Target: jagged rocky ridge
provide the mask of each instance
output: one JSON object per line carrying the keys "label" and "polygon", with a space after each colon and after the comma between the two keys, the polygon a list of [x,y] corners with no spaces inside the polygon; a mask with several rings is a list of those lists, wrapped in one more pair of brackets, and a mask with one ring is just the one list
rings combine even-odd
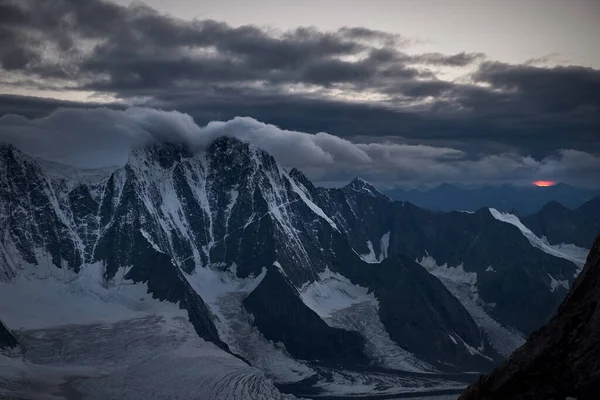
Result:
{"label": "jagged rocky ridge", "polygon": [[[574,279],[576,268],[572,262],[535,248],[516,227],[499,220],[486,208],[475,213],[435,213],[404,203],[392,201],[360,178],[341,189],[318,189],[296,169],[286,173],[269,154],[232,138],[220,138],[204,151],[195,154],[182,147],[167,144],[134,151],[126,166],[106,174],[58,171],[8,146],[0,147],[0,224],[3,228],[0,253],[0,280],[9,281],[39,268],[74,275],[91,265],[101,265],[105,282],[124,279],[147,285],[154,298],[180,304],[201,337],[256,364],[261,361],[248,352],[237,332],[240,318],[257,329],[264,338],[280,344],[296,359],[346,366],[378,365],[384,367],[447,371],[487,370],[522,342],[522,338],[548,320],[566,293],[566,286]],[[375,352],[380,344],[359,325],[365,313],[338,314],[365,303],[376,322],[378,339],[393,347],[397,359],[384,361]]]}
{"label": "jagged rocky ridge", "polygon": [[535,399],[563,399],[569,396],[582,400],[589,399],[596,399],[600,390],[600,238],[598,236],[587,259],[586,265],[557,314],[550,322],[532,334],[527,343],[514,352],[504,363],[490,374],[482,377],[461,396],[460,400],[512,399],[516,400]]}

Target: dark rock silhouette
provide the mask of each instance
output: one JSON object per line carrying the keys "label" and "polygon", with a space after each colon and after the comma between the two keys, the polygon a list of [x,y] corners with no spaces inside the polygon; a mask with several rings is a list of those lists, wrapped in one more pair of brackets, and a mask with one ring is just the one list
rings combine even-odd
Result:
{"label": "dark rock silhouette", "polygon": [[18,341],[17,340],[9,329],[4,325],[2,321],[0,321],[0,349],[14,348],[18,345]]}
{"label": "dark rock silhouette", "polygon": [[528,341],[511,355],[503,364],[488,375],[482,376],[466,390],[459,400],[475,400],[512,399],[516,400],[537,399],[563,399],[568,396],[583,400],[600,398],[600,237],[597,237],[584,268],[568,296],[560,307],[556,316],[547,324],[532,334]]}

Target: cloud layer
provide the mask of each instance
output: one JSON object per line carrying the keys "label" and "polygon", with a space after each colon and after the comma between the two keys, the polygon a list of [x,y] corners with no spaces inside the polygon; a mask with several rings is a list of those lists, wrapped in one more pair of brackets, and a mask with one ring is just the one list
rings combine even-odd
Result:
{"label": "cloud layer", "polygon": [[[118,101],[116,108],[132,105],[178,110],[190,114],[199,125],[244,115],[291,130],[316,133],[323,131],[356,141],[357,135],[378,143],[383,137],[414,144],[419,143],[437,147],[449,146],[469,153],[472,157],[480,153],[491,155],[507,151],[534,155],[538,160],[566,148],[600,154],[600,70],[578,66],[539,67],[535,62],[512,66],[488,59],[485,54],[463,52],[455,54],[426,53],[416,54],[409,50],[413,42],[403,36],[361,27],[349,27],[328,31],[307,27],[281,31],[249,25],[237,27],[213,20],[183,20],[164,15],[140,3],[127,7],[100,0],[7,0],[0,4],[0,87],[12,93],[89,93]],[[44,116],[65,103],[15,96],[0,96],[0,113],[17,112],[27,116]]]}
{"label": "cloud layer", "polygon": [[182,143],[199,152],[217,138],[223,136],[236,137],[269,152],[286,168],[296,167],[306,173],[311,180],[328,185],[343,185],[358,175],[382,187],[389,186],[439,182],[486,183],[527,183],[533,180],[546,179],[581,185],[597,185],[597,177],[600,170],[600,156],[566,148],[540,159],[515,153],[503,153],[473,157],[463,151],[454,148],[389,142],[373,143],[357,143],[323,132],[315,134],[286,130],[246,117],[238,117],[225,122],[215,121],[199,127],[191,116],[177,112],[169,112],[147,108],[131,108],[124,110],[101,108],[84,110],[71,108],[58,110],[43,118],[31,119],[15,115],[0,116],[0,142],[12,144],[31,155],[79,167],[90,168],[124,165],[132,148],[161,142]]}

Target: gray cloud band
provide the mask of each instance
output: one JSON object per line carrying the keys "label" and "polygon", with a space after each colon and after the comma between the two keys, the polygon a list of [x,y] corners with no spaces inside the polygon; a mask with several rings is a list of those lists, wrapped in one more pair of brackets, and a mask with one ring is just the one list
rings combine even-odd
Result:
{"label": "gray cloud band", "polygon": [[452,148],[387,142],[381,143],[357,143],[326,133],[311,134],[283,129],[248,118],[239,117],[226,122],[216,121],[199,127],[189,115],[146,108],[132,108],[121,111],[101,108],[87,110],[73,109],[60,109],[43,118],[29,119],[14,115],[6,115],[0,118],[0,142],[9,143],[34,156],[83,168],[115,167],[125,164],[131,149],[163,142],[182,144],[199,152],[215,139],[222,136],[233,136],[268,151],[286,168],[296,167],[305,172],[310,179],[331,184],[342,184],[359,175],[381,186],[393,186],[399,184],[448,181],[471,182],[527,182],[538,179],[552,179],[574,184],[593,185],[600,169],[600,157],[585,152],[569,149],[559,151],[542,159],[538,159],[514,153],[505,153],[472,158],[462,151]]}

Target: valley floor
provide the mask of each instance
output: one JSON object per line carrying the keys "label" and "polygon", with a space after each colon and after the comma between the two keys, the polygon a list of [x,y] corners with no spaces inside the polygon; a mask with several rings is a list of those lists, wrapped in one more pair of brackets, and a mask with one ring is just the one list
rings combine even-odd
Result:
{"label": "valley floor", "polygon": [[[95,400],[180,399],[254,399],[294,399],[294,395],[281,393],[264,373],[198,337],[187,320],[181,316],[150,315],[123,321],[22,330],[18,332],[24,356],[0,355],[0,397],[10,399],[76,400],[85,399]],[[316,366],[319,371],[319,378],[306,393],[315,398],[396,398],[403,393],[413,398],[420,393],[440,394],[439,389],[459,390],[465,383],[448,381],[441,376],[430,375],[357,371],[338,371]]]}
{"label": "valley floor", "polygon": [[24,359],[3,357],[0,366],[0,397],[31,399],[88,399],[92,400],[119,399],[286,399],[294,397],[281,394],[263,373],[213,345],[197,337],[190,324],[182,317],[148,316],[135,319],[106,324],[73,325],[44,329],[23,331],[19,333],[24,351]]}

